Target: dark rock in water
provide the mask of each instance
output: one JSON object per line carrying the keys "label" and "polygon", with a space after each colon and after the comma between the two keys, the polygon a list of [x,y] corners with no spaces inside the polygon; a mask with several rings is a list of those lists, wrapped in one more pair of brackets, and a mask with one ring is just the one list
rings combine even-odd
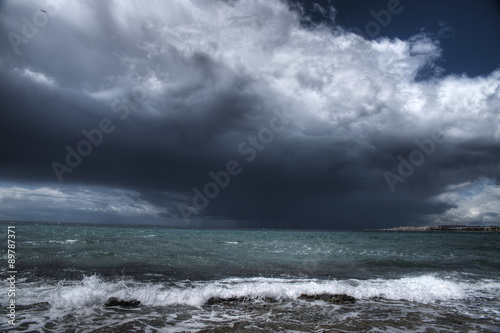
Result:
{"label": "dark rock in water", "polygon": [[16,305],[16,309],[19,310],[39,309],[46,309],[50,308],[50,304],[47,302],[37,302],[39,303],[35,303],[27,305]]}
{"label": "dark rock in water", "polygon": [[300,299],[311,300],[309,301],[316,300],[320,300],[328,302],[341,304],[348,303],[355,303],[356,299],[354,297],[346,295],[347,294],[328,294],[324,293],[326,294],[319,294],[313,295],[303,294],[298,298]]}
{"label": "dark rock in water", "polygon": [[[251,301],[253,299],[249,297],[231,297],[227,298],[217,297],[212,297],[207,300],[205,304],[210,305],[225,303],[236,302],[242,303],[241,302]],[[265,302],[274,303],[278,301],[274,298],[269,297],[266,297],[262,298],[256,298]]]}
{"label": "dark rock in water", "polygon": [[227,298],[217,297],[210,297],[206,302],[207,305],[211,305],[223,303],[232,302],[243,302],[247,300],[247,298],[243,297],[231,297]]}
{"label": "dark rock in water", "polygon": [[112,297],[108,299],[108,300],[105,304],[105,306],[112,306],[131,307],[135,307],[139,306],[141,302],[137,300],[133,300],[127,301],[119,299],[115,297]]}

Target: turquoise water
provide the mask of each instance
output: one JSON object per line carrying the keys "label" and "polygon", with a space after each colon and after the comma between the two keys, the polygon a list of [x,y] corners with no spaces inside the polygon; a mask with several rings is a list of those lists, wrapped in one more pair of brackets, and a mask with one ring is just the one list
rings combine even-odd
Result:
{"label": "turquoise water", "polygon": [[[16,223],[18,286],[20,292],[16,302],[25,305],[46,302],[42,307],[17,311],[21,317],[15,327],[1,326],[22,331],[49,328],[53,331],[69,331],[76,321],[85,332],[104,327],[110,331],[150,331],[169,332],[214,330],[238,323],[248,331],[321,331],[315,318],[322,314],[324,329],[356,331],[362,326],[375,330],[395,326],[402,331],[419,331],[443,327],[452,331],[456,321],[475,330],[495,332],[500,331],[500,233],[438,233],[350,232],[190,229],[139,227],[118,227],[86,225]],[[320,301],[308,302],[298,298],[302,294],[323,294],[349,294],[357,299],[355,304],[331,304]],[[126,310],[103,306],[110,297],[141,301],[141,307]],[[2,248],[2,275],[7,273],[7,256]],[[213,306],[206,303],[212,297],[229,299]],[[373,315],[379,312],[384,314],[383,318]],[[2,300],[7,297],[4,286]],[[235,296],[246,300],[234,301]],[[304,317],[296,323],[298,315]],[[4,230],[8,224],[0,224]]]}
{"label": "turquoise water", "polygon": [[454,272],[471,274],[478,278],[495,277],[500,271],[500,238],[498,234],[476,233],[405,233],[383,232],[342,232],[184,229],[61,225],[29,225],[18,226],[19,265],[24,273],[33,273],[35,279],[41,276],[61,277],[61,271],[67,271],[68,277],[85,274],[120,275],[143,280],[152,274],[160,275],[159,279],[213,279],[231,277],[315,277],[352,278],[397,277],[409,274]]}

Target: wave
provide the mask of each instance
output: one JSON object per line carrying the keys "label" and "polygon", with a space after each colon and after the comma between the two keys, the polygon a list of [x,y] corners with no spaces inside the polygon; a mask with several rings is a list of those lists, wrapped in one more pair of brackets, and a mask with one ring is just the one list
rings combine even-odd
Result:
{"label": "wave", "polygon": [[68,239],[64,241],[60,240],[51,240],[47,241],[50,243],[65,244],[73,244],[79,241],[80,240],[74,239]]}
{"label": "wave", "polygon": [[52,308],[71,309],[103,306],[110,297],[126,300],[139,300],[143,306],[162,306],[183,305],[200,307],[212,298],[241,298],[289,300],[296,300],[303,294],[313,295],[326,294],[345,294],[359,299],[382,298],[392,300],[403,300],[424,303],[463,299],[469,297],[498,295],[500,290],[500,281],[484,280],[473,282],[452,280],[432,275],[425,275],[395,279],[343,280],[293,279],[269,278],[231,278],[213,281],[183,281],[172,284],[154,283],[144,283],[127,280],[109,282],[95,275],[87,277],[80,281],[68,282],[59,282],[54,285],[47,284],[39,285],[26,285],[23,289],[23,296],[19,300],[20,304],[48,302]]}

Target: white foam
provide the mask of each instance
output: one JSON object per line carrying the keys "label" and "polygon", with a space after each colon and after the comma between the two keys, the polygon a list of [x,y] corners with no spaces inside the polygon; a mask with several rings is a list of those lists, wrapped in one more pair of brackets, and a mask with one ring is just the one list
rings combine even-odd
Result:
{"label": "white foam", "polygon": [[60,240],[51,240],[47,241],[50,243],[65,244],[72,244],[77,242],[79,240],[75,239],[69,239],[64,241]]}
{"label": "white foam", "polygon": [[500,291],[500,281],[483,281],[474,283],[455,281],[430,275],[396,279],[346,280],[281,279],[273,278],[233,278],[207,282],[185,282],[173,287],[158,283],[154,284],[141,283],[129,281],[107,282],[96,276],[85,277],[82,281],[71,283],[59,283],[54,286],[25,286],[24,291],[25,299],[19,302],[26,304],[45,301],[50,303],[53,308],[66,309],[70,308],[97,307],[102,306],[109,297],[116,297],[127,300],[135,299],[147,306],[187,305],[198,307],[202,305],[211,297],[245,297],[256,298],[271,297],[284,300],[289,299],[296,299],[302,294],[319,294],[323,293],[338,294],[346,294],[361,299],[377,297],[394,300],[404,300],[425,303],[458,299],[462,299],[473,296],[482,291],[490,295],[498,295]]}

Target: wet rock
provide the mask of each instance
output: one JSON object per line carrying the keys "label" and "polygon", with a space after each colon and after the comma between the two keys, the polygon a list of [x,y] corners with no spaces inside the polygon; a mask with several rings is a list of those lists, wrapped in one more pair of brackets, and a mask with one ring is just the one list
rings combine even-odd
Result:
{"label": "wet rock", "polygon": [[[226,303],[232,303],[236,302],[240,303],[250,301],[252,300],[252,298],[246,297],[231,297],[227,298],[219,297],[212,297],[207,300],[205,304],[210,305]],[[274,298],[269,297],[266,297],[262,298],[256,298],[259,300],[270,303],[275,303],[278,301]]]}
{"label": "wet rock", "polygon": [[21,310],[38,309],[46,309],[50,308],[50,304],[47,302],[37,302],[39,303],[35,303],[27,305],[17,305],[16,308],[17,310]]}
{"label": "wet rock", "polygon": [[137,300],[132,300],[128,301],[122,300],[118,298],[114,297],[112,297],[108,299],[108,300],[105,304],[105,306],[112,306],[131,307],[135,307],[139,306],[141,302]]}
{"label": "wet rock", "polygon": [[210,297],[206,302],[207,305],[211,305],[224,303],[231,302],[243,302],[248,299],[244,298],[246,297],[232,297],[228,298],[216,297]]}
{"label": "wet rock", "polygon": [[44,327],[46,329],[50,331],[55,331],[55,329],[57,326],[55,323],[51,322],[47,322]]}
{"label": "wet rock", "polygon": [[321,300],[327,302],[340,304],[351,303],[355,303],[356,299],[354,297],[344,294],[329,294],[323,293],[325,294],[319,294],[313,295],[303,294],[299,296],[299,299],[303,299],[311,301],[316,300]]}

